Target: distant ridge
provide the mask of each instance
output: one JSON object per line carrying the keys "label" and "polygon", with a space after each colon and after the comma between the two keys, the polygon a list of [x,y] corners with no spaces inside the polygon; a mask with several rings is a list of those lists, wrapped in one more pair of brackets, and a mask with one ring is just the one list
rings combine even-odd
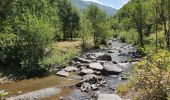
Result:
{"label": "distant ridge", "polygon": [[81,11],[87,8],[90,4],[94,4],[98,6],[99,8],[105,11],[106,11],[107,14],[111,16],[115,14],[117,11],[117,9],[107,6],[103,5],[93,2],[89,1],[77,0],[72,0],[72,2],[75,6],[79,7],[77,8],[81,10]]}

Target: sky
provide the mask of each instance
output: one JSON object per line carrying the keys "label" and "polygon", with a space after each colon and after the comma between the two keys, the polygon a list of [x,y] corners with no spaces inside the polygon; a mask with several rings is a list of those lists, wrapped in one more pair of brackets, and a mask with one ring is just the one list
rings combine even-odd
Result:
{"label": "sky", "polygon": [[83,0],[86,1],[92,1],[100,4],[109,6],[114,8],[119,9],[130,0]]}

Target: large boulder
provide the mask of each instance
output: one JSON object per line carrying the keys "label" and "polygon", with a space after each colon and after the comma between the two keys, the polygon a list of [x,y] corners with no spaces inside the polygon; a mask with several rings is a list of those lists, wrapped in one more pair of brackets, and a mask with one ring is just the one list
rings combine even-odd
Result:
{"label": "large boulder", "polygon": [[105,62],[103,66],[104,68],[102,72],[104,75],[116,75],[122,72],[122,69],[120,68],[119,67],[117,64],[113,64],[112,62],[106,62],[106,64]]}
{"label": "large boulder", "polygon": [[102,55],[101,55],[96,58],[96,60],[101,60],[112,61],[112,57],[110,55],[106,54]]}
{"label": "large boulder", "polygon": [[103,68],[103,67],[100,63],[96,62],[95,63],[91,63],[89,64],[89,68],[98,70],[102,70]]}
{"label": "large boulder", "polygon": [[92,61],[84,58],[79,57],[75,57],[74,60],[82,63],[90,63]]}
{"label": "large boulder", "polygon": [[64,70],[57,72],[56,74],[60,76],[68,77],[69,76],[69,72],[64,71]]}
{"label": "large boulder", "polygon": [[112,94],[100,94],[99,93],[98,98],[97,100],[122,100],[118,95]]}
{"label": "large boulder", "polygon": [[69,66],[65,68],[64,67],[64,71],[69,72],[77,71],[78,69],[76,67],[72,66]]}

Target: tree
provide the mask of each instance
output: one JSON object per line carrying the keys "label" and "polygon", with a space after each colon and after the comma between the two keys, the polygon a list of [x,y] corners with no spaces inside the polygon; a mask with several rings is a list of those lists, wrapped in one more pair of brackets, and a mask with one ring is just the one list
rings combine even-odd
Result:
{"label": "tree", "polygon": [[72,8],[71,1],[69,0],[58,0],[58,6],[57,4],[58,8],[58,11],[59,9],[58,14],[60,19],[62,23],[62,30],[63,34],[63,38],[65,41],[67,37],[68,39],[70,29],[70,25],[71,21],[70,23],[70,18],[72,10]]}
{"label": "tree", "polygon": [[92,35],[92,33],[93,31],[91,22],[84,16],[82,14],[80,25],[80,34],[79,35],[82,40],[82,48],[83,50],[87,49],[87,43],[90,39]]}
{"label": "tree", "polygon": [[95,47],[98,47],[100,45],[101,41],[100,40],[102,36],[102,34],[105,34],[103,28],[102,30],[103,25],[101,28],[101,23],[103,23],[108,20],[105,19],[107,19],[106,14],[104,11],[100,10],[97,6],[92,4],[92,5],[89,6],[87,10],[86,8],[86,15],[87,19],[89,19],[91,21],[93,29],[94,29],[93,34],[93,36]]}
{"label": "tree", "polygon": [[74,32],[75,34],[76,30],[78,30],[80,26],[80,19],[79,10],[78,12],[77,8],[73,7],[72,10],[71,14],[70,15],[70,34],[71,42],[73,39],[74,34],[75,36]]}
{"label": "tree", "polygon": [[169,10],[168,1],[170,0],[161,0],[160,5],[161,10],[160,17],[161,21],[162,21],[164,29],[164,33],[166,42],[167,48],[170,48],[170,34],[168,32],[168,25],[167,27],[168,23],[167,25],[168,19],[168,8]]}
{"label": "tree", "polygon": [[[3,20],[4,23],[1,25],[4,27],[3,30],[0,30],[0,34],[4,34],[0,39],[2,42],[2,44],[0,44],[0,49],[3,48],[0,51],[0,54],[6,55],[4,57],[0,57],[2,61],[1,61],[4,65],[9,66],[16,66],[26,72],[30,75],[37,73],[43,69],[43,70],[46,68],[41,68],[40,64],[39,63],[46,55],[45,49],[51,44],[54,38],[54,35],[59,32],[58,23],[58,17],[56,14],[57,8],[51,4],[48,0],[38,0],[40,1],[34,0],[5,0],[8,1],[4,3],[3,10],[4,15]],[[4,31],[5,27],[6,29],[5,23],[7,26],[8,31]],[[7,41],[10,43],[5,43],[2,41]]]}
{"label": "tree", "polygon": [[131,9],[130,14],[131,16],[133,21],[134,21],[137,31],[139,34],[139,40],[142,47],[144,46],[143,39],[143,30],[146,17],[146,11],[148,10],[145,10],[145,2],[147,1],[139,0],[132,0],[131,2],[130,11]]}

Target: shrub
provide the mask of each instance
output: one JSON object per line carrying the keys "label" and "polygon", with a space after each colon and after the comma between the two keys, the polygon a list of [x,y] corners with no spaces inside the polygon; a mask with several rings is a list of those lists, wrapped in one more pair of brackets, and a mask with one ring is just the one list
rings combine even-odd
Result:
{"label": "shrub", "polygon": [[123,42],[126,42],[134,45],[138,43],[138,32],[137,34],[136,30],[132,29],[127,32],[123,31],[118,34],[118,38]]}
{"label": "shrub", "polygon": [[54,48],[50,51],[53,51],[39,63],[43,69],[44,68],[49,69],[55,67],[64,67],[68,65],[71,58],[72,58],[78,55],[80,51],[76,48],[75,47],[71,48]]}
{"label": "shrub", "polygon": [[136,68],[134,72],[135,72],[135,80],[136,86],[135,84],[136,92],[137,90],[140,94],[139,99],[154,100],[167,100],[170,93],[170,88],[169,90],[170,82],[170,69],[169,71],[170,65],[170,56],[169,52],[168,52],[164,50],[159,50],[159,52],[150,52],[151,55],[147,56],[146,59],[137,64]]}
{"label": "shrub", "polygon": [[15,44],[17,37],[15,34],[8,34],[0,33],[0,60],[1,64],[5,65],[13,62],[13,60],[14,56],[13,56],[15,53],[14,48],[16,44]]}

